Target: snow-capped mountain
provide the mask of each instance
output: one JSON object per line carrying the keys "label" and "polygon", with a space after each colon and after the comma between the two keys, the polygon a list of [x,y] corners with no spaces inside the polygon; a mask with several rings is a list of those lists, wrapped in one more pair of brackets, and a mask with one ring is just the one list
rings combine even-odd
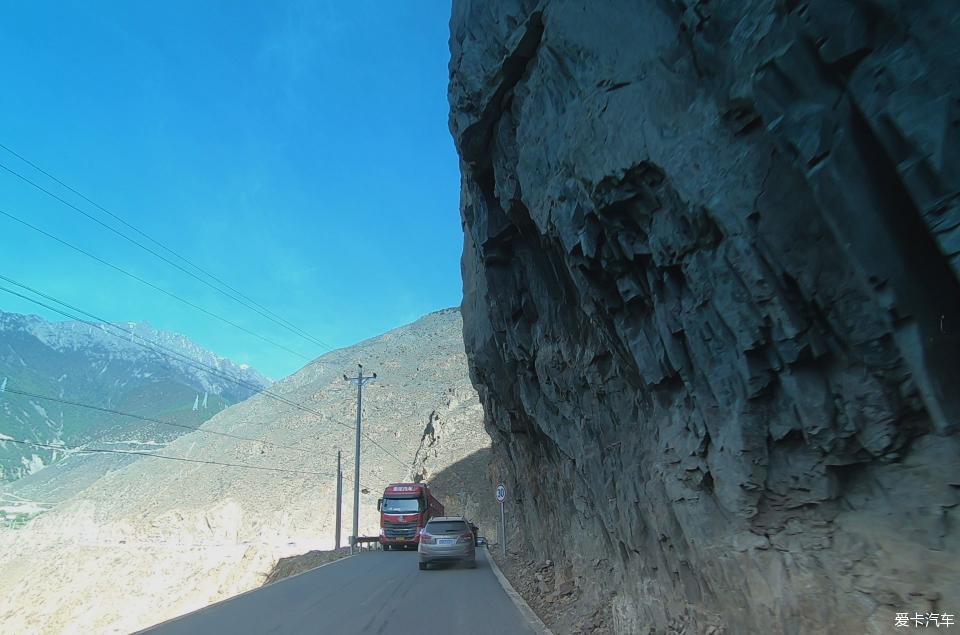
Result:
{"label": "snow-capped mountain", "polygon": [[36,316],[0,312],[0,481],[19,479],[63,458],[64,452],[12,443],[4,436],[49,444],[75,446],[97,441],[100,447],[163,445],[189,430],[18,394],[18,391],[130,413],[189,426],[197,426],[231,404],[236,403],[269,386],[270,381],[254,369],[219,356],[179,334],[154,329],[147,323],[126,323],[96,326],[81,322],[49,322]]}

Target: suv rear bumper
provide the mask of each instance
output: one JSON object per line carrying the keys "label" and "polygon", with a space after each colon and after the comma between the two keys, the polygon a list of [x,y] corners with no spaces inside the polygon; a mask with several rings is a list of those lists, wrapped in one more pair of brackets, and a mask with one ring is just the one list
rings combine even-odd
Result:
{"label": "suv rear bumper", "polygon": [[466,543],[444,546],[421,543],[418,549],[420,562],[463,561],[475,560],[475,549],[473,543]]}

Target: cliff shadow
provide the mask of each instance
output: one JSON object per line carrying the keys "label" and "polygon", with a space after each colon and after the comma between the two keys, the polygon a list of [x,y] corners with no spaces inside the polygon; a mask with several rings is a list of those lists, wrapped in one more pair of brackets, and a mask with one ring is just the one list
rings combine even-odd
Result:
{"label": "cliff shadow", "polygon": [[443,504],[447,515],[463,515],[480,527],[480,535],[491,538],[496,536],[497,516],[495,494],[495,486],[492,482],[489,468],[492,457],[491,448],[487,447],[479,450],[437,472],[429,481],[430,487]]}

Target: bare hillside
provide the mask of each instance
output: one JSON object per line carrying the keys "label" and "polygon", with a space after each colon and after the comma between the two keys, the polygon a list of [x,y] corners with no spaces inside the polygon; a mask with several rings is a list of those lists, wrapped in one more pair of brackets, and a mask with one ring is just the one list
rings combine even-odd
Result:
{"label": "bare hillside", "polygon": [[[129,632],[257,586],[279,557],[333,547],[336,450],[342,448],[347,476],[352,476],[356,389],[341,378],[360,362],[380,378],[364,390],[364,430],[385,452],[365,438],[362,457],[361,534],[377,533],[376,500],[387,482],[430,477],[489,444],[482,422],[482,410],[468,376],[459,310],[448,310],[426,316],[412,324],[354,346],[329,353],[272,387],[271,391],[310,408],[310,413],[260,394],[219,414],[202,427],[292,447],[288,449],[197,432],[179,438],[163,451],[177,457],[316,472],[312,475],[250,470],[146,458],[109,474],[21,529],[0,530],[0,623],[7,632]],[[448,478],[456,492],[439,491],[445,502],[462,501],[468,504],[488,488],[484,470],[474,470],[467,487]],[[348,503],[344,510],[343,541],[349,535],[352,519]],[[352,500],[352,481],[344,484],[345,503]]]}

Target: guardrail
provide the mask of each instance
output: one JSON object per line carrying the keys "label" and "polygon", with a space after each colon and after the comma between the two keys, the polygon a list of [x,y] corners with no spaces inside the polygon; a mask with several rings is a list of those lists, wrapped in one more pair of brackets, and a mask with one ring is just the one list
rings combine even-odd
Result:
{"label": "guardrail", "polygon": [[356,539],[355,543],[358,549],[362,551],[365,544],[367,550],[378,550],[382,547],[379,542],[379,537],[369,537],[361,536]]}

